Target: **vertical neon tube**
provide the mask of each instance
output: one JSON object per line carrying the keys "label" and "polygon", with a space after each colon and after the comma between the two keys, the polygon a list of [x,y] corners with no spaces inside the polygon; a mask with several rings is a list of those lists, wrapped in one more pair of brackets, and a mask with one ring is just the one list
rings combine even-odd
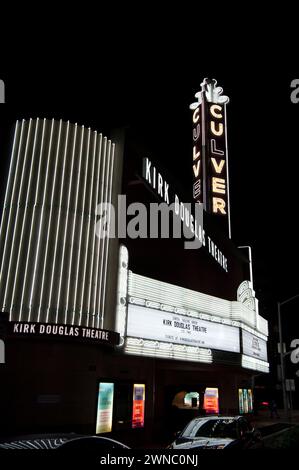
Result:
{"label": "vertical neon tube", "polygon": [[[87,181],[88,169],[89,155],[87,155],[86,162],[85,171],[84,190],[83,207],[83,211],[81,221],[79,243],[79,249],[77,263],[76,275],[76,279],[74,293],[73,313],[72,324],[74,324],[75,317],[76,301],[78,286],[79,269],[81,254],[81,248],[83,227],[84,217],[85,204],[86,194],[86,185]],[[88,220],[87,241],[87,245],[86,250],[88,254],[89,235],[89,231],[91,222],[91,203],[93,191],[94,170],[96,149],[97,143],[97,134],[98,133],[94,132],[94,138],[93,149],[92,156],[93,154],[92,165],[92,177],[90,193],[90,199],[88,209],[88,217],[87,215]],[[85,280],[83,284],[83,288],[84,290]]]}
{"label": "vertical neon tube", "polygon": [[228,235],[231,240],[231,226],[230,207],[230,192],[229,187],[230,189],[229,176],[229,166],[228,149],[228,145],[227,126],[227,117],[226,104],[224,105],[225,123],[225,137],[226,157],[226,163],[227,183],[227,192],[228,212],[228,231],[229,231]]}
{"label": "vertical neon tube", "polygon": [[[101,309],[100,309],[102,313],[101,318],[101,328],[103,328],[104,320],[104,313],[106,293],[106,283],[108,264],[109,249],[110,241],[109,234],[106,238],[106,251],[104,271],[103,290],[103,291],[101,299]],[[108,231],[110,230],[111,216],[111,202],[112,196],[113,176],[114,164],[115,148],[115,144],[112,144],[111,166],[110,170],[109,185],[109,193],[108,200],[109,204],[108,225]]]}
{"label": "vertical neon tube", "polygon": [[[11,221],[13,209],[13,198],[15,194],[16,190],[16,182],[18,173],[19,163],[20,156],[23,138],[24,122],[25,122],[23,119],[21,126],[20,135],[20,139],[18,143],[18,148],[17,150],[13,146],[13,154],[10,167],[9,174],[7,189],[5,198],[5,202],[3,213],[1,225],[1,238],[2,236],[2,232],[4,225],[4,214],[5,210],[8,210],[8,217],[7,228],[5,232],[3,249],[1,266],[0,277],[0,286],[2,286],[2,277],[4,283],[4,275],[3,271],[4,267],[4,260],[6,259],[7,247],[7,243],[8,235],[10,232]],[[16,164],[15,170],[12,187],[11,198],[11,203],[9,208],[5,207],[8,202],[7,198],[9,193],[8,188],[9,182],[12,177],[12,165],[14,158],[14,151],[16,150]],[[15,146],[16,142],[17,126],[15,132],[14,144]],[[2,310],[6,309],[3,301]],[[17,125],[19,128],[19,124],[17,121]],[[7,282],[7,276],[6,279],[5,286]]]}
{"label": "vertical neon tube", "polygon": [[[8,200],[8,194],[11,193],[10,188],[12,176],[12,168],[17,154],[16,151],[16,144],[17,136],[19,133],[19,121],[17,121],[15,127],[15,128],[12,151],[12,157],[10,163],[8,176],[6,189],[5,194],[2,219],[1,221],[0,234],[0,240],[2,240],[3,234],[2,232],[4,224],[4,213],[5,213]],[[2,268],[1,271],[0,276],[2,272]],[[5,235],[5,239],[6,241],[6,237]],[[4,241],[4,245],[5,247],[5,243]]]}
{"label": "vertical neon tube", "polygon": [[[42,222],[42,213],[41,211],[40,225],[39,223],[38,238],[37,249],[36,249],[34,265],[33,276],[29,304],[29,320],[30,322],[33,301],[33,297],[35,288],[36,273],[38,260],[38,256],[39,252],[41,236]],[[40,155],[38,173],[38,177],[36,189],[35,202],[35,206],[37,203],[38,196],[38,192],[40,185],[40,172],[44,141],[45,119],[44,122],[42,134],[42,143],[40,153]],[[35,221],[36,211],[34,207],[33,219],[32,222],[34,223]],[[48,172],[49,155],[48,153],[47,170]],[[44,188],[44,192],[43,193],[45,198],[46,188]]]}
{"label": "vertical neon tube", "polygon": [[[100,234],[99,238],[100,242],[99,259],[100,270],[99,271],[99,279],[98,277],[99,284],[96,288],[97,300],[95,315],[93,318],[93,327],[94,325],[95,319],[97,327],[99,326],[101,315],[102,317],[102,312],[100,312],[100,305],[102,290],[103,266],[105,245],[104,234],[102,233],[102,229],[103,223],[100,226]],[[107,168],[103,175],[104,180],[103,183],[103,195],[104,199],[100,202],[107,203],[108,189],[109,173],[111,153],[111,142],[109,139],[108,143],[107,158]]]}
{"label": "vertical neon tube", "polygon": [[[11,250],[9,259],[8,272],[8,278],[6,284],[5,292],[4,297],[4,305],[6,305],[7,296],[8,292],[9,280],[11,273],[11,269],[12,261],[14,257],[14,248],[19,245],[15,242],[16,233],[17,231],[17,227],[19,223],[20,204],[24,181],[24,175],[25,169],[28,153],[28,148],[31,134],[32,120],[30,118],[27,134],[26,144],[21,176],[21,180],[19,189],[17,207],[15,223],[13,231],[13,235],[12,239]],[[11,318],[13,305],[11,303],[10,308],[10,316]]]}
{"label": "vertical neon tube", "polygon": [[[79,219],[78,210],[78,201],[79,187],[81,172],[82,154],[83,150],[84,132],[82,132],[81,138],[80,149],[79,164],[79,168],[77,178],[77,183],[75,199],[74,215],[73,222],[72,233],[70,253],[69,260],[68,277],[67,286],[66,300],[65,313],[65,323],[67,323],[68,311],[68,302],[70,290],[71,273],[74,243],[75,230],[77,217]],[[88,130],[88,140],[87,151],[85,157],[87,162],[88,162],[90,142],[90,127]],[[83,213],[80,218],[83,219]],[[83,212],[84,210],[84,204],[83,206]],[[85,200],[85,193],[84,198]],[[84,190],[85,192],[85,187]]]}
{"label": "vertical neon tube", "polygon": [[[92,308],[91,301],[92,283],[94,267],[94,259],[95,245],[97,241],[97,237],[95,233],[96,223],[96,209],[98,201],[99,189],[99,184],[100,174],[102,155],[102,134],[100,134],[100,140],[98,152],[98,164],[96,181],[95,188],[96,186],[94,205],[90,204],[90,216],[91,214],[90,223],[91,226],[94,230],[92,234],[92,247],[91,264],[89,276],[89,285],[88,302],[88,306],[89,316],[92,315],[93,310]],[[95,294],[95,287],[94,289],[94,296]],[[85,280],[85,273],[84,278]]]}
{"label": "vertical neon tube", "polygon": [[[73,181],[73,177],[74,161],[75,153],[77,138],[77,126],[75,129],[75,135],[73,138],[73,142],[71,162],[71,172],[69,178],[69,183],[67,200],[66,209],[66,219],[64,223],[64,227],[63,246],[62,251],[61,264],[59,276],[59,285],[57,298],[56,305],[56,323],[58,323],[58,318],[60,306],[60,301],[62,284],[63,274],[63,270],[65,263],[66,236],[67,232],[69,218],[70,206],[70,200],[72,188]],[[82,144],[84,133],[84,125],[81,128],[81,144]]]}
{"label": "vertical neon tube", "polygon": [[[29,194],[31,190],[32,178],[33,166],[35,158],[36,147],[36,143],[39,127],[39,119],[37,119],[36,123],[34,139],[33,149],[30,167],[29,181],[27,187],[26,200],[25,204],[24,215],[22,223],[21,235],[20,240],[18,251],[17,262],[15,273],[15,279],[12,296],[12,304],[14,304],[15,292],[18,275],[19,268],[20,256],[23,246],[24,230],[29,200]],[[27,253],[25,271],[23,283],[23,287],[20,306],[19,317],[19,321],[21,320],[23,305],[24,288],[25,288],[27,274],[29,253],[30,244],[30,240],[32,232],[32,222],[30,231],[29,242]],[[45,125],[45,119],[43,125],[43,131],[42,143],[43,141]],[[39,161],[38,177],[39,179],[40,167],[40,163]],[[31,220],[33,221],[34,216]],[[34,212],[34,206],[33,209]]]}
{"label": "vertical neon tube", "polygon": [[[58,219],[56,229],[55,240],[55,244],[52,270],[50,287],[48,301],[48,311],[50,310],[51,306],[54,277],[56,264],[57,247],[58,239],[58,235],[60,223],[62,202],[63,188],[65,180],[65,174],[66,158],[68,146],[69,134],[69,129],[70,125],[68,120],[66,132],[63,161],[63,168],[59,199],[58,212]],[[77,128],[77,123],[75,126],[75,133]],[[57,321],[57,314],[56,316],[56,323]]]}
{"label": "vertical neon tube", "polygon": [[[96,232],[95,237],[97,246],[95,260],[95,269],[96,273],[95,280],[94,294],[95,292],[94,299],[94,307],[93,312],[92,325],[94,326],[95,317],[96,313],[96,309],[97,289],[98,271],[99,261],[99,254],[100,250],[101,240],[100,238],[96,236]],[[105,169],[106,161],[107,139],[105,136],[104,141],[104,145],[102,150],[103,160],[103,164],[101,165],[100,174],[100,186],[101,190],[100,195],[100,200],[101,201],[97,200],[96,210],[98,205],[103,200],[104,178]],[[96,225],[95,228],[96,230]]]}
{"label": "vertical neon tube", "polygon": [[[24,282],[21,301],[21,309],[23,307],[26,285],[26,278],[28,274],[28,269],[29,261],[31,257],[30,254],[32,249],[35,250],[35,245],[32,246],[31,240],[32,240],[33,229],[36,216],[37,205],[38,197],[38,193],[40,185],[40,171],[41,167],[42,155],[44,143],[44,134],[45,130],[46,120],[44,120],[42,134],[42,142],[39,161],[38,170],[38,177],[35,194],[31,224],[30,231],[28,248],[26,261]],[[36,252],[34,265],[32,285],[32,293],[34,288],[36,276],[36,267],[38,259],[39,246],[41,234],[41,220],[40,223],[40,227],[38,237],[38,243]],[[29,310],[28,321],[32,320],[31,319],[32,303],[33,302],[29,301]],[[48,169],[50,154],[50,149],[48,154],[46,175],[48,173]],[[49,147],[51,150],[51,144],[53,125],[52,121],[50,143]],[[44,200],[41,209],[43,213],[44,207]],[[41,217],[42,220],[42,214]],[[31,294],[30,297],[31,300]]]}
{"label": "vertical neon tube", "polygon": [[[51,197],[50,204],[50,209],[49,222],[47,231],[46,244],[45,255],[43,269],[41,287],[40,298],[38,310],[38,317],[37,321],[40,321],[41,310],[42,306],[42,302],[44,291],[45,277],[47,262],[49,243],[50,228],[51,228],[53,213],[54,195],[54,191],[56,186],[57,170],[58,159],[60,147],[61,136],[62,120],[60,120],[59,124],[58,139],[56,153],[54,173],[54,177],[52,187]],[[49,320],[49,310],[48,305],[45,305],[46,311],[46,322],[50,321]],[[51,130],[51,139],[52,137],[53,126]],[[53,125],[54,119],[52,124]]]}

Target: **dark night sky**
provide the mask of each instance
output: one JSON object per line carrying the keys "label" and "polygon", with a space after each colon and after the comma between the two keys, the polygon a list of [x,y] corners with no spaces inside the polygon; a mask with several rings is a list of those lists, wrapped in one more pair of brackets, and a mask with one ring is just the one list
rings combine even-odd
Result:
{"label": "dark night sky", "polygon": [[[228,107],[228,132],[232,229],[232,238],[237,245],[253,245],[255,288],[261,301],[265,316],[269,318],[274,314],[274,300],[283,300],[299,292],[298,271],[299,259],[297,218],[299,197],[298,193],[299,157],[298,141],[299,131],[299,104],[292,104],[290,100],[290,82],[297,76],[288,72],[261,77],[251,69],[236,73],[228,73],[229,67],[217,70],[188,63],[181,64],[174,61],[155,68],[149,62],[139,67],[113,67],[78,75],[39,75],[14,78],[4,74],[0,77],[6,79],[8,104],[0,105],[1,135],[3,141],[7,116],[16,115],[22,118],[25,113],[73,120],[99,130],[112,126],[127,125],[135,126],[149,148],[183,187],[191,184],[191,113],[188,108],[204,77],[216,78],[230,99]],[[7,149],[1,143],[1,186],[6,167]],[[292,313],[296,311],[298,304],[294,303]]]}

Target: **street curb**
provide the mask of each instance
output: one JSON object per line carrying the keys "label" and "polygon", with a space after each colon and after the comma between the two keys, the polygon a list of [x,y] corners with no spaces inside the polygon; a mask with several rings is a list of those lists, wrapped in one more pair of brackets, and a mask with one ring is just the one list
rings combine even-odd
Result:
{"label": "street curb", "polygon": [[287,431],[289,431],[292,427],[296,427],[296,425],[291,425],[293,424],[289,425],[290,426],[282,430],[276,432],[272,434],[270,434],[264,437],[262,437],[262,440],[265,441],[270,438],[272,438],[280,435],[281,434],[282,434]]}

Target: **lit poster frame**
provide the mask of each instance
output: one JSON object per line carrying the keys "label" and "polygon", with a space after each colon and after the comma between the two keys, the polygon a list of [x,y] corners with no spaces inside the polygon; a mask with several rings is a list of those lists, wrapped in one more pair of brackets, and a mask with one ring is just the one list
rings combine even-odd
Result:
{"label": "lit poster frame", "polygon": [[204,403],[203,407],[207,415],[208,414],[219,414],[219,392],[218,388],[207,388],[205,389],[204,398]]}
{"label": "lit poster frame", "polygon": [[99,385],[98,396],[97,410],[96,429],[96,434],[104,433],[108,433],[112,431],[113,408],[114,390],[114,383],[101,382]]}
{"label": "lit poster frame", "polygon": [[132,423],[132,428],[143,428],[144,426],[145,404],[145,384],[134,384],[133,387],[133,400]]}
{"label": "lit poster frame", "polygon": [[253,411],[253,397],[252,390],[250,389],[240,389],[238,390],[239,400],[239,410],[240,414],[245,414],[252,413]]}

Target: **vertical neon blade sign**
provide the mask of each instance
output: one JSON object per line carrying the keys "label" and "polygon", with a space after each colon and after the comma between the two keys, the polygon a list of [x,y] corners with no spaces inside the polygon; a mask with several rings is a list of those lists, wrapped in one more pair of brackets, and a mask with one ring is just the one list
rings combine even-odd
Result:
{"label": "vertical neon blade sign", "polygon": [[231,237],[230,218],[229,183],[227,142],[226,106],[229,101],[228,96],[223,95],[223,89],[217,85],[217,80],[205,78],[201,84],[201,91],[195,94],[197,101],[189,105],[192,112],[193,139],[192,162],[193,184],[193,199],[197,202],[202,203],[204,210],[217,218],[224,231],[228,232],[229,238]]}

